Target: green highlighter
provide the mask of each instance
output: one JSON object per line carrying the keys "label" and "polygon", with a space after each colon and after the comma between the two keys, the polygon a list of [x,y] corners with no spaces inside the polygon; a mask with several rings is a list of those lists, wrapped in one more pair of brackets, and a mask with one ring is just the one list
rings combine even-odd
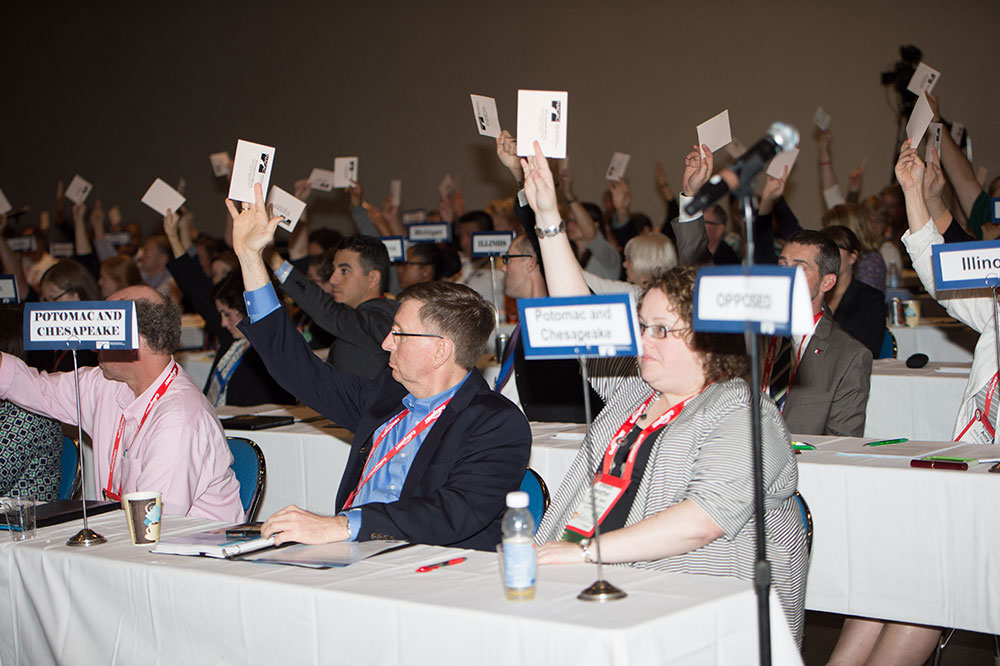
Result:
{"label": "green highlighter", "polygon": [[979,460],[975,458],[950,457],[944,456],[927,456],[922,459],[925,460],[933,461],[952,462],[963,462],[967,463]]}

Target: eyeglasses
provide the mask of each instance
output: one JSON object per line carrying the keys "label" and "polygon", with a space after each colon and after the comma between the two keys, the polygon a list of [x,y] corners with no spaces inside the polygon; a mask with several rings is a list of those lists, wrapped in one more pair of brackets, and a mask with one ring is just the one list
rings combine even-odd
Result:
{"label": "eyeglasses", "polygon": [[41,302],[56,302],[64,296],[74,290],[72,289],[67,289],[56,296],[52,298],[48,298],[43,296],[39,298]]}
{"label": "eyeglasses", "polygon": [[435,334],[419,333],[407,333],[391,330],[390,329],[390,334],[396,337],[422,337],[444,339],[444,337],[440,335]]}
{"label": "eyeglasses", "polygon": [[534,256],[529,254],[501,254],[500,257],[502,261],[503,265],[507,265],[511,259],[518,258],[534,258]]}
{"label": "eyeglasses", "polygon": [[669,329],[661,325],[647,325],[641,322],[639,324],[640,337],[648,332],[653,339],[664,339],[671,333],[677,333],[691,329],[691,326]]}

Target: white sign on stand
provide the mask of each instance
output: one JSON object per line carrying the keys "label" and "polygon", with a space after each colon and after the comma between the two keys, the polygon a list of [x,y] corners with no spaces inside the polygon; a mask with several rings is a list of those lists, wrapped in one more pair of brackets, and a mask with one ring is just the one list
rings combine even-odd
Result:
{"label": "white sign on stand", "polygon": [[81,301],[79,302],[26,303],[24,313],[24,350],[105,349],[125,350],[138,348],[138,336],[135,303],[131,301]]}
{"label": "white sign on stand", "polygon": [[641,346],[635,302],[631,293],[574,297],[524,298],[518,299],[519,320],[521,324],[523,351],[526,359],[550,359],[641,355]]}
{"label": "white sign on stand", "polygon": [[767,335],[802,335],[812,330],[813,316],[808,286],[800,268],[769,266],[753,266],[748,269],[741,266],[722,266],[699,268],[694,295],[693,327],[697,331],[743,333],[749,323],[755,332]]}

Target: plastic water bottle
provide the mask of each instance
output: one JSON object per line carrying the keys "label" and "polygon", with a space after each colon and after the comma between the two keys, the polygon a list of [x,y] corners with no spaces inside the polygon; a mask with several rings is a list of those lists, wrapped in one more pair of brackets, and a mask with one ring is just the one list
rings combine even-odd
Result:
{"label": "plastic water bottle", "polygon": [[503,537],[503,571],[505,592],[507,600],[531,600],[535,598],[536,575],[536,558],[533,546],[534,520],[528,508],[529,498],[527,492],[515,491],[506,495],[507,510],[501,522]]}

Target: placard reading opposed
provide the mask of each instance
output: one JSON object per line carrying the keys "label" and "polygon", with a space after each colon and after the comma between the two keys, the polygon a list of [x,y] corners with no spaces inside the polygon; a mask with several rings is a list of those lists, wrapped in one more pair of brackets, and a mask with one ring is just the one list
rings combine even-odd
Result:
{"label": "placard reading opposed", "polygon": [[947,290],[991,287],[1000,286],[1000,241],[978,241],[961,243],[937,244],[932,246],[932,260],[936,291]]}
{"label": "placard reading opposed", "polygon": [[448,223],[416,223],[408,226],[408,240],[411,242],[451,242],[451,225]]}
{"label": "placard reading opposed", "polygon": [[15,304],[19,302],[17,286],[15,276],[10,274],[4,274],[0,276],[0,304]]}
{"label": "placard reading opposed", "polygon": [[138,335],[134,301],[94,302],[84,301],[68,303],[26,303],[24,313],[24,346],[26,350],[77,349],[138,349]]}
{"label": "placard reading opposed", "polygon": [[474,232],[472,235],[471,255],[474,257],[497,256],[508,252],[511,243],[514,237],[514,233],[510,231],[503,231],[501,232]]}
{"label": "placard reading opposed", "polygon": [[388,253],[390,262],[397,263],[405,261],[404,237],[400,236],[386,236],[380,238]]}
{"label": "placard reading opposed", "polygon": [[745,331],[749,323],[757,333],[785,335],[806,333],[810,329],[812,322],[812,307],[804,275],[798,268],[769,266],[753,266],[748,274],[742,266],[705,267],[699,270],[694,296],[695,302],[693,324],[695,331],[726,332],[737,333]]}
{"label": "placard reading opposed", "polygon": [[519,318],[521,323],[524,352],[527,359],[547,359],[614,356],[636,356],[641,354],[635,305],[631,293],[575,297],[523,298],[518,300]]}

